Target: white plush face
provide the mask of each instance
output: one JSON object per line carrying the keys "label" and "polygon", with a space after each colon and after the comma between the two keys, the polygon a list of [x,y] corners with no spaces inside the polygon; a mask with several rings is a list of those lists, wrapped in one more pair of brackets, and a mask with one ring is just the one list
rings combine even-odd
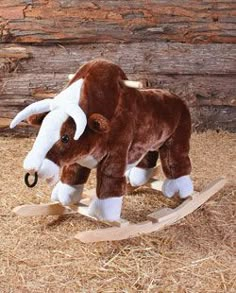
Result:
{"label": "white plush face", "polygon": [[53,146],[60,138],[60,130],[62,125],[68,117],[68,115],[64,111],[59,108],[48,113],[48,114],[44,119],[40,129],[37,137],[34,143],[33,147],[26,157],[24,161],[23,166],[26,171],[31,173],[38,172],[39,176],[45,178],[49,178],[59,176],[58,171],[59,173],[59,167],[57,168],[53,165],[57,165],[48,159],[46,164],[45,159],[48,152]]}
{"label": "white plush face", "polygon": [[[43,104],[43,109],[51,110],[44,119],[39,132],[32,149],[25,158],[23,166],[26,171],[32,173],[37,171],[40,177],[47,178],[54,183],[59,178],[59,167],[53,162],[47,159],[45,159],[48,152],[60,138],[60,131],[63,124],[68,118],[70,116],[75,120],[76,128],[74,139],[77,141],[84,131],[87,124],[87,119],[85,114],[79,106],[80,96],[83,80],[81,79],[74,82],[74,83],[64,90],[53,99],[48,101],[49,105],[49,109]],[[13,127],[28,116],[39,112],[34,111],[39,102],[29,106],[17,115],[15,119],[11,122],[11,127]],[[42,113],[41,109],[39,113]]]}

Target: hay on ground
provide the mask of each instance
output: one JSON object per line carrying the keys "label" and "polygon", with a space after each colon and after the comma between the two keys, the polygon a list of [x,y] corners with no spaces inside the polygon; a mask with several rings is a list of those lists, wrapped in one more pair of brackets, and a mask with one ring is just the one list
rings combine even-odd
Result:
{"label": "hay on ground", "polygon": [[[193,177],[196,190],[200,190],[206,183],[215,178],[224,175],[229,179],[225,188],[218,193],[199,209],[177,224],[159,232],[124,241],[87,244],[74,240],[73,236],[79,231],[98,228],[102,226],[77,215],[62,217],[20,218],[10,213],[13,207],[21,204],[47,202],[50,196],[50,188],[41,181],[35,189],[28,189],[23,182],[23,174],[22,161],[33,143],[33,139],[0,138],[0,183],[0,292],[110,292],[236,292],[235,208],[236,204],[235,190],[236,174],[235,170],[236,158],[236,135],[224,132],[217,133],[209,131],[201,134],[193,134],[191,146],[191,157],[193,164]],[[122,215],[132,221],[140,221],[145,219],[145,215],[162,206],[173,206],[177,204],[178,199],[168,200],[160,193],[147,190],[140,191],[126,196]],[[94,171],[86,187],[91,188],[95,186]]]}

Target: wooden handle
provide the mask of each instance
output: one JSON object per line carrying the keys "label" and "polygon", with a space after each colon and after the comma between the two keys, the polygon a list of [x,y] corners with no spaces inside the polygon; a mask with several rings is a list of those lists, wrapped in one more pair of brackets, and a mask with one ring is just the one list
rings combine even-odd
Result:
{"label": "wooden handle", "polygon": [[138,81],[127,80],[123,80],[124,85],[128,87],[133,88],[139,89],[143,88],[143,86],[142,82]]}

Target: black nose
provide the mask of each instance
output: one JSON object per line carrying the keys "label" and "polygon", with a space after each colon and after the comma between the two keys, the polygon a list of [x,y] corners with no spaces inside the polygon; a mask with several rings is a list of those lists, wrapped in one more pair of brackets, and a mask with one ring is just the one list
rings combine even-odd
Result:
{"label": "black nose", "polygon": [[29,181],[29,177],[32,175],[30,173],[26,173],[24,179],[24,181],[27,187],[32,188],[35,186],[36,186],[36,185],[38,181],[38,175],[36,171],[34,175],[31,176],[34,176],[34,180],[31,184]]}

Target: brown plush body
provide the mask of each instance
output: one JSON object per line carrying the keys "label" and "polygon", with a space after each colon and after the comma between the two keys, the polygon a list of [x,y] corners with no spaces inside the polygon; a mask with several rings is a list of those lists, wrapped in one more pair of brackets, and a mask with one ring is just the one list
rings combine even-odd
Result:
{"label": "brown plush body", "polygon": [[[11,123],[10,128],[14,127],[20,122],[28,118],[29,123],[41,126],[33,146],[23,162],[24,169],[28,172],[37,172],[40,178],[45,178],[52,183],[57,183],[53,189],[51,196],[52,201],[60,201],[64,206],[80,202],[84,184],[88,178],[91,169],[97,168],[97,196],[91,203],[89,207],[89,214],[103,220],[110,221],[116,221],[120,219],[123,196],[126,191],[126,181],[128,180],[132,186],[139,186],[146,183],[152,176],[153,169],[159,156],[161,160],[163,170],[167,178],[164,182],[162,189],[164,196],[171,197],[177,192],[181,198],[185,198],[193,193],[193,185],[190,177],[191,167],[189,156],[189,143],[191,131],[191,121],[189,111],[186,105],[179,97],[164,90],[139,90],[129,87],[131,83],[123,82],[128,79],[125,74],[116,64],[103,60],[94,60],[81,67],[66,88],[53,99],[46,99],[30,105],[17,114]],[[60,168],[62,168],[61,177],[59,181]]]}
{"label": "brown plush body", "polygon": [[48,159],[63,167],[61,181],[70,185],[81,184],[85,183],[91,170],[78,164],[79,158],[90,155],[97,161],[97,197],[102,198],[125,195],[126,185],[125,172],[129,164],[134,164],[138,162],[138,166],[142,168],[154,168],[159,152],[163,170],[167,178],[174,179],[191,173],[191,166],[188,154],[191,129],[191,124],[189,111],[185,103],[178,97],[165,90],[139,90],[126,87],[120,82],[127,78],[119,67],[109,62],[99,60],[88,63],[77,72],[70,84],[81,78],[85,79],[79,104],[88,117],[88,124],[84,132],[78,141],[73,140],[73,136],[75,127],[72,119],[68,118],[61,128],[61,136],[68,135],[70,139],[66,145],[59,140],[46,155]]}
{"label": "brown plush body", "polygon": [[[20,122],[28,118],[29,123],[41,126],[32,148],[25,158],[23,166],[27,172],[37,172],[39,177],[47,179],[51,183],[57,183],[53,189],[51,196],[52,201],[60,201],[64,206],[80,202],[84,184],[88,178],[91,169],[97,168],[97,196],[91,203],[89,207],[89,214],[103,220],[110,221],[116,221],[120,219],[123,196],[126,191],[126,181],[128,180],[132,186],[139,186],[146,183],[152,176],[153,169],[159,156],[161,160],[163,170],[167,178],[164,182],[162,189],[164,196],[171,197],[177,192],[181,198],[185,198],[193,192],[193,185],[190,177],[191,167],[189,156],[189,143],[191,131],[191,122],[189,110],[186,105],[179,97],[164,90],[139,90],[129,87],[130,83],[124,82],[127,78],[125,74],[116,64],[103,60],[94,60],[81,67],[66,88],[53,99],[46,99],[30,105],[17,114],[11,123],[10,128],[14,127]],[[60,168],[62,168],[60,181],[59,178]]]}

